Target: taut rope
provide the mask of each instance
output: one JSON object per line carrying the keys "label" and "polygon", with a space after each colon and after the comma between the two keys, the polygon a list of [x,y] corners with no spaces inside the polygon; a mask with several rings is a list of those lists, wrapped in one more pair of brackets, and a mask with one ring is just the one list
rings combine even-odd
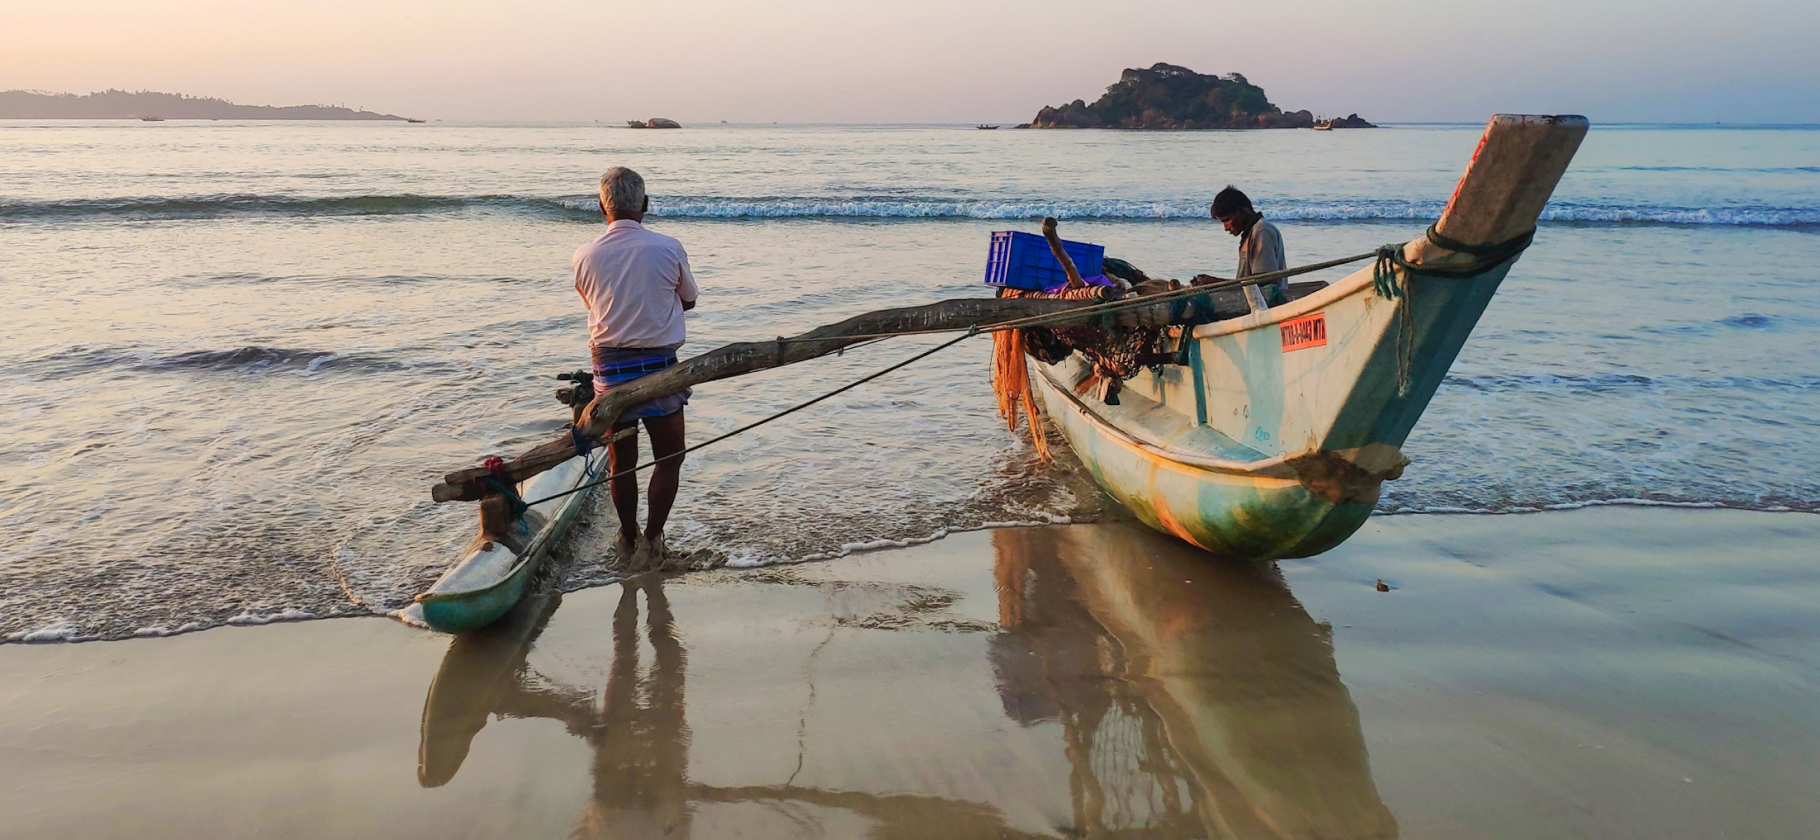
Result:
{"label": "taut rope", "polygon": [[964,334],[852,382],[731,431],[671,454],[575,487],[567,490],[524,503],[528,507],[566,496],[607,483],[617,477],[634,474],[662,461],[674,459],[738,435],[818,403],[918,361],[957,344],[979,333],[979,329],[970,329]]}

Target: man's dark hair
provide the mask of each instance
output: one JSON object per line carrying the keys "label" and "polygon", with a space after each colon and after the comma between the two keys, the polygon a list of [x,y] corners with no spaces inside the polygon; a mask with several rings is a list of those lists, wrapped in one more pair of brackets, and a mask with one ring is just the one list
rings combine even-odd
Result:
{"label": "man's dark hair", "polygon": [[1228,185],[1215,196],[1211,208],[1212,215],[1217,218],[1224,218],[1243,210],[1253,210],[1252,205],[1248,197],[1234,186]]}

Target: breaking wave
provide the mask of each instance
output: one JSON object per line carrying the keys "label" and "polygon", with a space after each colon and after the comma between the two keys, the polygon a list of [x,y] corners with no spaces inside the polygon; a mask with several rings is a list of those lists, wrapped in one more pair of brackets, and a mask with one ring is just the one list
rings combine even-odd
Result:
{"label": "breaking wave", "polygon": [[1536,513],[1610,507],[1655,507],[1783,513],[1801,513],[1820,514],[1820,503],[1795,497],[1774,496],[1755,500],[1716,500],[1622,496],[1607,498],[1542,497],[1486,503],[1467,499],[1403,499],[1387,492],[1373,515],[1449,514],[1496,515]]}
{"label": "breaking wave", "polygon": [[[313,217],[417,215],[459,213],[501,213],[590,222],[600,218],[597,199],[584,195],[552,197],[498,195],[448,196],[401,194],[329,197],[225,195],[178,198],[153,197],[43,201],[0,201],[0,220],[68,220],[97,217],[155,220],[207,219],[242,216]],[[684,219],[726,219],[1029,220],[1047,217],[1078,220],[1206,220],[1206,203],[1200,199],[1065,199],[961,198],[862,195],[858,196],[677,196],[653,197],[653,216]],[[1820,207],[1677,207],[1555,202],[1541,214],[1544,222],[1697,226],[1796,227],[1820,226]],[[1439,217],[1443,201],[1335,200],[1260,203],[1269,217],[1289,221],[1426,221]]]}
{"label": "breaking wave", "polygon": [[1648,376],[1632,374],[1537,374],[1449,375],[1443,381],[1444,386],[1484,392],[1522,391],[1600,392],[1635,389],[1695,393],[1711,393],[1727,391],[1748,393],[1761,392],[1820,393],[1820,376],[1760,377],[1725,376],[1705,377],[1671,376]]}
{"label": "breaking wave", "polygon": [[17,365],[47,378],[76,375],[108,369],[119,369],[149,373],[192,371],[250,372],[261,371],[291,371],[307,375],[328,370],[349,369],[369,372],[378,371],[451,368],[450,364],[433,360],[413,361],[390,357],[384,354],[344,353],[322,350],[244,346],[230,349],[163,352],[142,348],[96,347],[76,346],[61,349],[21,361]]}
{"label": "breaking wave", "polygon": [[223,369],[301,366],[310,369],[318,369],[343,357],[330,351],[300,350],[254,346],[244,346],[228,350],[191,351],[149,358],[133,367],[144,370],[203,369]]}
{"label": "breaking wave", "polygon": [[116,218],[151,219],[214,218],[239,215],[336,216],[417,214],[457,210],[468,207],[474,200],[458,197],[406,195],[374,196],[312,197],[244,195],[215,195],[184,198],[140,197],[46,201],[0,202],[0,219],[67,219],[103,215]]}

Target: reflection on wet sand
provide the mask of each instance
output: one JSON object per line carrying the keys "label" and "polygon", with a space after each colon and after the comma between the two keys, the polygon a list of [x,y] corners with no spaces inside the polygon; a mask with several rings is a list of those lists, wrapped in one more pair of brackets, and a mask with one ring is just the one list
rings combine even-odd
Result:
{"label": "reflection on wet sand", "polygon": [[522,705],[524,698],[537,692],[525,682],[524,664],[533,644],[561,602],[561,595],[553,593],[526,598],[496,624],[453,639],[426,697],[419,752],[418,780],[423,787],[439,787],[451,780],[464,762],[473,740],[492,714]]}
{"label": "reflection on wet sand", "polygon": [[1025,724],[1059,720],[1065,733],[1076,827],[1087,836],[1302,838],[1396,836],[1396,824],[1373,784],[1357,713],[1337,673],[1327,628],[1312,621],[1270,566],[1221,562],[1134,529],[1007,529],[994,533],[1003,634],[993,640],[994,666],[1007,714]]}
{"label": "reflection on wet sand", "polygon": [[[577,836],[686,837],[689,816],[687,779],[688,733],[684,692],[687,661],[660,578],[647,577],[624,584],[612,623],[613,659],[604,696],[597,707],[592,690],[551,684],[525,667],[528,654],[561,599],[558,595],[526,600],[496,626],[454,639],[426,700],[418,777],[424,787],[440,786],[454,777],[488,716],[555,719],[593,747],[593,795],[577,829]],[[645,595],[646,639],[655,653],[648,674],[640,669],[639,594]]]}
{"label": "reflection on wet sand", "polygon": [[[987,647],[1005,714],[1027,729],[1055,729],[1067,768],[1070,823],[1053,829],[1066,837],[1388,838],[1397,827],[1373,786],[1355,708],[1337,674],[1325,628],[1315,624],[1268,568],[1225,564],[1138,530],[1049,528],[999,531],[994,536],[1000,626]],[[838,810],[870,820],[870,836],[898,838],[1054,836],[1013,828],[995,803],[921,795],[782,785],[709,786],[688,780],[690,735],[684,699],[689,657],[660,577],[623,582],[612,625],[612,660],[605,692],[553,684],[524,664],[558,599],[528,602],[501,627],[453,642],[426,702],[418,779],[427,787],[452,779],[489,714],[557,720],[592,748],[592,795],[576,828],[578,837],[687,837],[700,805],[746,803]],[[816,812],[793,809],[805,833]]]}

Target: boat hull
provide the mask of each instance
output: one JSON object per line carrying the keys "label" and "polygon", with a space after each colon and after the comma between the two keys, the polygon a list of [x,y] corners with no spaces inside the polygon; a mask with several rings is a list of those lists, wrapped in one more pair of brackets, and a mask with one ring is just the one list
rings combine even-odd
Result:
{"label": "boat hull", "polygon": [[[1077,363],[1031,367],[1049,414],[1098,484],[1146,524],[1216,553],[1259,559],[1311,556],[1337,546],[1363,525],[1379,498],[1382,481],[1401,475],[1403,445],[1509,269],[1507,264],[1474,279],[1416,282],[1408,302],[1380,297],[1367,268],[1304,299],[1178,338],[1193,344],[1187,367],[1161,373],[1147,371],[1128,381],[1117,407],[1073,391],[1085,368]],[[1285,325],[1321,318],[1326,344],[1285,351]],[[1229,457],[1195,458],[1210,447],[1194,441],[1219,440]],[[1185,426],[1175,430],[1153,418],[1178,414]]]}
{"label": "boat hull", "polygon": [[1364,523],[1378,499],[1376,484],[1366,496],[1336,503],[1315,493],[1297,479],[1209,469],[1175,460],[1123,435],[1089,412],[1049,377],[1034,373],[1048,414],[1100,487],[1147,525],[1217,554],[1253,558],[1301,557],[1319,553],[1341,543]]}
{"label": "boat hull", "polygon": [[432,629],[442,632],[456,634],[467,632],[491,625],[511,610],[522,598],[537,569],[537,564],[521,563],[514,572],[493,586],[456,597],[424,600],[421,604],[423,622]]}

